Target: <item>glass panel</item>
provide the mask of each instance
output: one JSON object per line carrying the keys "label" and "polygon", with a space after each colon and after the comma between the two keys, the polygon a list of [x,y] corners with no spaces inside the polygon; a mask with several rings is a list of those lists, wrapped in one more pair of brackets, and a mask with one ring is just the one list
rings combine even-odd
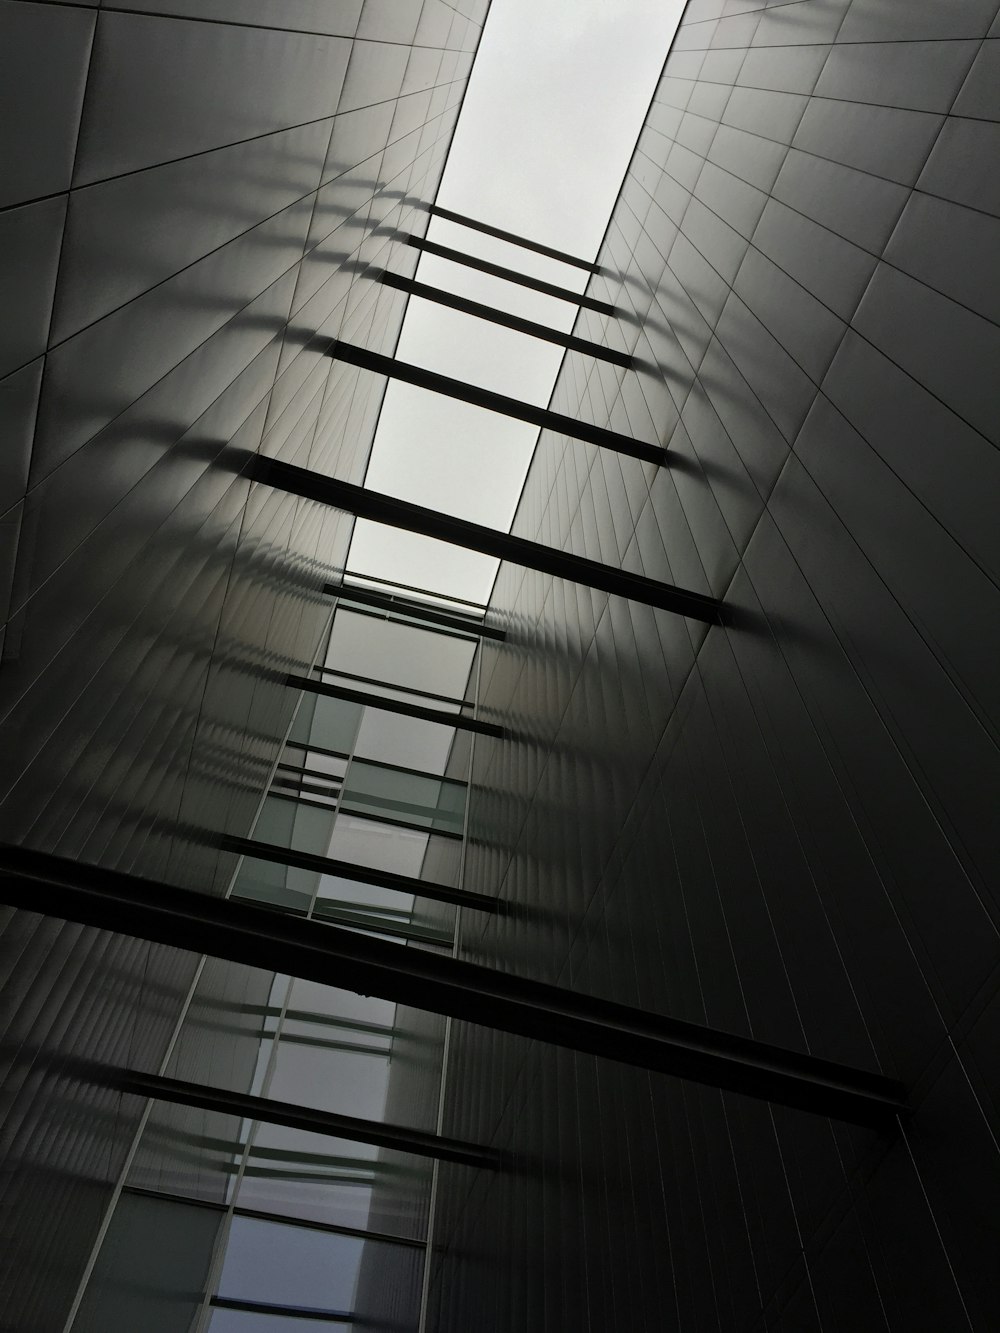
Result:
{"label": "glass panel", "polygon": [[411,895],[396,894],[389,890],[369,889],[373,899],[378,895],[390,902],[361,903],[355,894],[351,899],[343,893],[337,894],[338,883],[349,891],[369,887],[331,879],[331,897],[317,897],[313,910],[313,919],[323,921],[393,938],[413,939],[429,945],[440,945],[450,950],[453,944],[454,909],[448,905],[433,903],[434,911],[415,911],[416,901]]}
{"label": "glass panel", "polygon": [[350,767],[344,787],[343,808],[360,813],[371,813],[412,825],[461,834],[463,827],[466,789],[464,784],[426,774],[398,770],[355,759]]}
{"label": "glass panel", "polygon": [[[165,1074],[182,1080],[243,1092],[259,1092],[288,982],[288,978],[217,959],[207,959]],[[221,1203],[227,1198],[240,1159],[247,1126],[241,1117],[158,1101],[154,1102],[129,1174],[130,1185]]]}
{"label": "glass panel", "polygon": [[348,761],[345,757],[328,755],[323,751],[305,748],[297,745],[286,745],[272,780],[272,791],[307,797],[311,801],[335,806],[347,767]]}
{"label": "glass panel", "polygon": [[389,1037],[396,1007],[390,1002],[300,980],[293,984],[288,1011],[267,1093],[270,1097],[337,1113],[376,1119],[383,1118],[388,1071]]}
{"label": "glass panel", "polygon": [[353,1326],[339,1321],[326,1321],[306,1320],[289,1316],[254,1312],[214,1309],[208,1327],[210,1333],[308,1333],[311,1329],[318,1333],[352,1333]]}
{"label": "glass panel", "polygon": [[461,697],[464,693],[475,646],[472,642],[418,627],[356,613],[342,607],[335,617],[326,664],[340,671],[445,695]]}
{"label": "glass panel", "polygon": [[455,731],[449,726],[394,714],[372,708],[367,708],[358,735],[355,750],[356,755],[373,761],[401,766],[427,772],[444,772]]}
{"label": "glass panel", "polygon": [[73,1328],[80,1333],[109,1333],[113,1330],[140,1330],[144,1333],[187,1333],[204,1294],[216,1240],[225,1216],[223,1210],[152,1196],[125,1193],[119,1199]]}
{"label": "glass panel", "polygon": [[428,840],[426,833],[377,822],[344,813],[338,819],[329,844],[329,856],[356,864],[416,877],[420,875]]}
{"label": "glass panel", "polygon": [[362,705],[318,695],[304,695],[288,738],[290,742],[317,747],[346,755],[352,751],[363,709]]}
{"label": "glass panel", "polygon": [[[270,795],[264,803],[254,831],[255,840],[319,854],[326,854],[335,820],[335,811]],[[242,863],[234,888],[234,895],[284,906],[308,910],[321,878],[317,872],[288,867],[248,857]]]}
{"label": "glass panel", "polygon": [[324,875],[321,879],[313,914],[321,915],[327,910],[342,908],[346,910],[360,910],[370,914],[373,918],[396,923],[409,922],[414,900],[413,895],[375,885]]}
{"label": "glass panel", "polygon": [[378,1168],[376,1147],[267,1124],[257,1124],[253,1148],[240,1184],[237,1206],[309,1220],[364,1229],[369,1225],[373,1181]]}
{"label": "glass panel", "polygon": [[268,1090],[270,1097],[335,1113],[377,1119],[383,1117],[388,1073],[387,1052],[373,1046],[371,1055],[358,1049],[337,1049],[338,1044],[363,1048],[367,1045],[364,1034],[352,1033],[349,1029],[321,1031],[313,1024],[294,1024],[299,1031],[282,1038],[278,1045],[277,1059]]}
{"label": "glass panel", "polygon": [[221,1296],[278,1304],[294,1305],[340,1312],[352,1311],[354,1305],[358,1274],[365,1242],[361,1238],[296,1226],[237,1216],[232,1221],[218,1292]]}

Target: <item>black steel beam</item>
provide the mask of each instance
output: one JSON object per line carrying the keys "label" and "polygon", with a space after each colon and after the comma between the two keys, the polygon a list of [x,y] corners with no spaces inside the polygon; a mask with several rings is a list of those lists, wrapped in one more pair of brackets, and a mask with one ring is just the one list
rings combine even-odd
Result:
{"label": "black steel beam", "polygon": [[512,269],[468,255],[461,251],[414,235],[406,235],[404,239],[410,245],[428,254],[443,258],[500,278],[606,316],[616,317],[617,311],[613,305],[563,287],[530,277]]}
{"label": "black steel beam", "polygon": [[425,535],[583,585],[712,624],[723,623],[726,609],[717,599],[670,585],[470,522],[273,459],[257,455],[248,461],[246,473],[258,482],[323,503],[367,519]]}
{"label": "black steel beam", "polygon": [[494,323],[557,345],[628,369],[634,365],[633,357],[629,354],[512,314],[494,307],[469,299],[391,271],[383,271],[378,279],[383,284],[406,293]]}
{"label": "black steel beam", "polygon": [[572,255],[560,250],[538,243],[432,203],[428,208],[429,213],[490,236],[509,242],[523,248],[546,256],[568,265],[593,273],[600,272],[599,265]]}
{"label": "black steel beam", "polygon": [[388,888],[404,893],[483,911],[504,912],[507,906],[501,900],[488,895],[459,889],[434,881],[427,881],[393,872],[375,869],[336,859],[247,838],[226,835],[220,839],[221,849],[235,854],[362,883]]}
{"label": "black steel beam", "polygon": [[906,1109],[903,1086],[886,1077],[525,978],[430,951],[393,943],[366,934],[207,895],[21,847],[0,846],[0,901],[12,906],[393,1001],[748,1096],[853,1123],[889,1128]]}
{"label": "black steel beam", "polygon": [[667,453],[664,448],[522,401],[480,387],[367,349],[332,339],[325,352],[333,358],[527,423],[597,445],[658,466],[667,462]]}
{"label": "black steel beam", "polygon": [[347,602],[351,602],[415,619],[424,621],[431,625],[501,642],[506,639],[506,631],[459,613],[445,612],[395,594],[348,585],[331,583],[324,586],[323,592]]}
{"label": "black steel beam", "polygon": [[332,684],[319,680],[289,673],[286,678],[286,683],[289,687],[336,699],[382,710],[504,740],[506,732],[501,726],[459,713],[450,713],[446,711]]}
{"label": "black steel beam", "polygon": [[391,1123],[376,1122],[276,1100],[132,1070],[125,1070],[114,1076],[114,1084],[124,1091],[153,1099],[263,1122],[289,1128],[397,1150],[416,1155],[481,1167],[496,1167],[501,1164],[498,1153],[469,1142],[411,1129]]}
{"label": "black steel beam", "polygon": [[268,1315],[273,1319],[295,1319],[299,1321],[322,1321],[330,1325],[353,1324],[361,1318],[356,1312],[257,1301],[246,1299],[213,1295],[209,1301],[209,1306],[213,1308]]}

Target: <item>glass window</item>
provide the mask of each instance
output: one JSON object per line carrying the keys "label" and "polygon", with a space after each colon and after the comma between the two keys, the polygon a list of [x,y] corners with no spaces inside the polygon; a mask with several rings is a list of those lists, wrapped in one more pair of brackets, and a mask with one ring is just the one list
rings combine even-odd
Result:
{"label": "glass window", "polygon": [[426,833],[377,822],[359,816],[342,813],[336,822],[329,845],[329,856],[356,864],[416,877],[420,875],[428,840]]}
{"label": "glass window", "polygon": [[297,979],[294,983],[267,1093],[272,1098],[333,1112],[373,1119],[383,1119],[388,1072],[391,1027],[396,1009],[391,1002]]}
{"label": "glass window", "polygon": [[388,1051],[380,1048],[381,1042],[366,1040],[365,1034],[353,1032],[348,1028],[321,1030],[314,1024],[294,1024],[295,1029],[279,1041],[276,1060],[268,1090],[269,1097],[335,1113],[374,1119],[383,1119],[388,1073]]}
{"label": "glass window", "polygon": [[[259,1095],[289,978],[209,957],[201,973],[186,1019],[165,1072],[169,1077]],[[155,1100],[128,1178],[131,1185],[222,1203],[227,1197],[241,1157],[248,1126],[240,1116]]]}
{"label": "glass window", "polygon": [[411,915],[414,899],[411,894],[334,876],[325,875],[321,877],[314,910],[317,915],[322,915],[325,909],[361,910],[389,921],[408,921]]}
{"label": "glass window", "polygon": [[318,695],[304,694],[297,711],[295,721],[288,738],[290,742],[348,755],[352,750],[363,710],[363,705]]}
{"label": "glass window", "polygon": [[379,1174],[378,1151],[374,1146],[268,1124],[258,1123],[237,1197],[237,1206],[314,1221],[363,1229],[368,1227],[374,1181]]}
{"label": "glass window", "polygon": [[208,1333],[307,1333],[311,1330],[320,1333],[352,1333],[353,1326],[339,1321],[325,1321],[307,1320],[286,1315],[223,1309],[213,1309]]}
{"label": "glass window", "polygon": [[473,641],[435,632],[415,625],[362,614],[342,608],[337,611],[326,661],[326,666],[356,675],[444,695],[463,697],[475,647]]}
{"label": "glass window", "polygon": [[222,1210],[124,1191],[118,1201],[73,1328],[82,1333],[109,1333],[114,1330],[140,1330],[144,1333],[173,1333],[190,1327],[204,1294],[217,1237],[225,1216]]}
{"label": "glass window", "polygon": [[[279,796],[268,796],[264,803],[253,834],[254,840],[322,855],[327,853],[336,812],[331,808],[321,808]],[[319,885],[320,875],[316,872],[285,866],[251,857],[244,857],[234,888],[234,895],[307,911]]]}
{"label": "glass window", "polygon": [[455,733],[450,726],[407,717],[372,708],[367,708],[359,730],[355,751],[358,757],[426,772],[444,772]]}
{"label": "glass window", "polygon": [[375,814],[407,824],[462,834],[466,792],[465,784],[427,774],[386,767],[357,759],[350,766],[345,783],[342,808],[353,812]]}
{"label": "glass window", "polygon": [[218,1292],[222,1296],[270,1303],[300,1306],[344,1312],[353,1310],[359,1269],[365,1242],[361,1238],[236,1215],[232,1220]]}

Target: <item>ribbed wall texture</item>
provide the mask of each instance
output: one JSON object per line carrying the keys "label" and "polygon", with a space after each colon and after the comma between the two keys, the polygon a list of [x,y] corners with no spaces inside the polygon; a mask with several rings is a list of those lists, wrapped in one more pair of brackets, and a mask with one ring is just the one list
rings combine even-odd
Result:
{"label": "ribbed wall texture", "polygon": [[[107,6],[0,0],[3,322],[0,344],[0,401],[5,429],[0,471],[0,838],[220,893],[233,865],[206,846],[205,833],[246,833],[295,701],[280,679],[310,663],[329,613],[319,590],[344,557],[351,524],[345,517],[256,485],[242,474],[256,451],[355,481],[362,479],[385,381],[326,359],[306,344],[316,331],[392,351],[404,298],[371,280],[372,265],[412,273],[416,253],[395,238],[425,228],[487,6],[485,0],[146,0]],[[158,1068],[197,958],[23,914],[3,921],[2,981],[4,1273],[0,1325],[24,1333],[60,1330],[143,1104],[80,1080],[80,1061]]]}
{"label": "ribbed wall texture", "polygon": [[516,915],[463,924],[467,957],[905,1079],[917,1109],[901,1135],[876,1134],[468,1027],[456,1029],[446,1130],[510,1149],[517,1166],[505,1175],[446,1170],[430,1328],[437,1330],[785,1330],[992,1330],[1000,1325],[1000,1155],[997,845],[998,461],[1000,42],[996,0],[797,0],[691,0],[624,185],[590,290],[619,307],[619,318],[580,317],[577,332],[636,353],[634,373],[568,355],[552,406],[670,447],[663,469],[544,434],[515,523],[517,533],[723,598],[739,614],[731,628],[710,628],[505,566],[493,600],[512,637],[484,651],[485,710],[511,723],[518,743],[478,741],[468,888],[502,893]]}

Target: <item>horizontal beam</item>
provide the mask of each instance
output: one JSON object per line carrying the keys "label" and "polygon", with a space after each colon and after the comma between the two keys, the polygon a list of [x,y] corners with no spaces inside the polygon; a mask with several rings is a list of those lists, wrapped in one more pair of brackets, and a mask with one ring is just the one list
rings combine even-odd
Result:
{"label": "horizontal beam", "polygon": [[501,726],[472,717],[361,691],[304,676],[289,674],[284,682],[290,687],[319,695],[385,711],[504,740],[506,733]]}
{"label": "horizontal beam", "polygon": [[211,1308],[215,1308],[270,1316],[271,1319],[295,1319],[302,1322],[313,1320],[335,1325],[352,1324],[364,1317],[354,1312],[334,1310],[329,1308],[309,1307],[213,1295],[208,1303]]}
{"label": "horizontal beam", "polygon": [[325,353],[333,358],[493,412],[590,443],[659,466],[668,461],[665,449],[614,431],[447,376],[364,348],[331,339]]}
{"label": "horizontal beam", "polygon": [[425,622],[431,625],[501,642],[506,639],[506,631],[459,613],[445,612],[395,594],[348,585],[331,583],[323,586],[324,594],[336,597],[345,602],[351,602]]}
{"label": "horizontal beam", "polygon": [[247,474],[258,482],[334,507],[363,518],[411,531],[647,605],[671,611],[691,619],[714,624],[723,623],[726,607],[715,599],[473,523],[274,459],[255,455],[247,463]]}
{"label": "horizontal beam", "polygon": [[384,284],[413,296],[433,302],[557,345],[628,369],[634,365],[633,357],[629,354],[512,314],[494,307],[472,300],[390,271],[383,271],[378,280]]}
{"label": "horizontal beam", "polygon": [[569,254],[565,252],[522,237],[516,234],[482,222],[432,203],[427,207],[430,214],[516,245],[520,247],[592,273],[600,272],[599,265]]}
{"label": "horizontal beam", "polygon": [[414,235],[408,235],[404,238],[408,244],[428,254],[446,259],[570,303],[599,314],[614,317],[617,313],[615,307],[608,303],[551,283],[522,274],[516,270],[468,255],[461,251]]}
{"label": "horizontal beam", "polygon": [[483,911],[503,912],[507,906],[502,900],[483,894],[456,888],[434,881],[427,881],[410,876],[363,866],[353,863],[251,839],[226,835],[221,840],[221,850],[271,863],[337,877],[342,879],[391,889],[407,894]]}
{"label": "horizontal beam", "polygon": [[114,1076],[114,1086],[130,1093],[153,1099],[284,1127],[397,1150],[415,1155],[481,1167],[497,1167],[501,1161],[498,1153],[468,1142],[387,1123],[343,1115],[286,1102],[132,1070],[126,1070]]}
{"label": "horizontal beam", "polygon": [[362,933],[176,887],[22,847],[1,846],[0,851],[0,903],[381,998],[736,1093],[854,1123],[887,1128],[906,1110],[904,1088],[886,1077],[566,989],[427,950],[411,948]]}

